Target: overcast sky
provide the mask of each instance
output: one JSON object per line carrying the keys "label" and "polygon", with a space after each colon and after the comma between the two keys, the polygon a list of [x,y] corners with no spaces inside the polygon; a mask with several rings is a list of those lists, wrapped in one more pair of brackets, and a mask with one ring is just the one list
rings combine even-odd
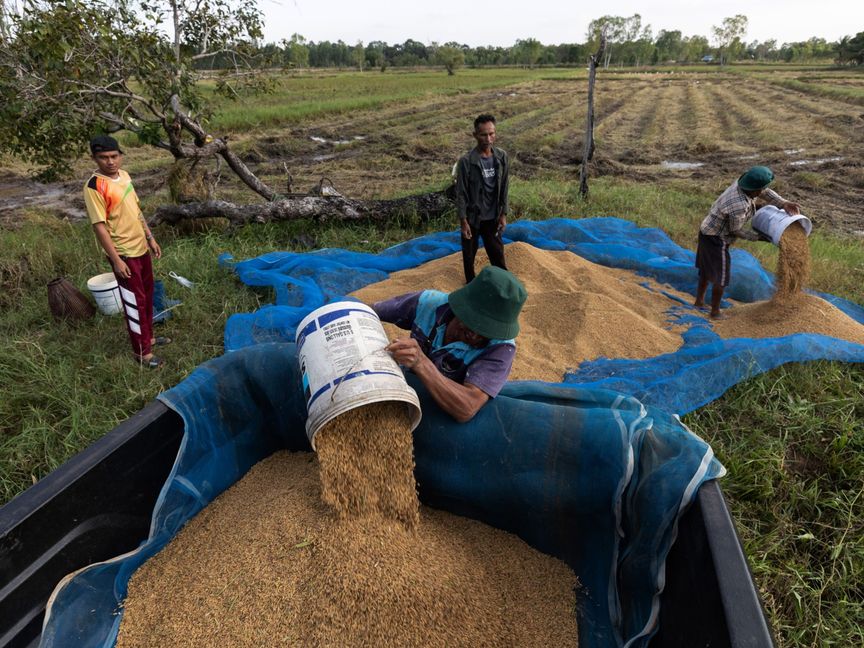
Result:
{"label": "overcast sky", "polygon": [[738,0],[607,0],[601,3],[580,2],[576,0],[494,0],[486,2],[467,0],[390,1],[382,0],[259,0],[266,17],[265,39],[274,42],[298,33],[312,41],[341,40],[350,44],[380,40],[390,44],[401,43],[410,38],[426,43],[454,41],[472,46],[488,45],[510,46],[518,39],[535,38],[546,44],[584,42],[589,22],[603,15],[630,16],[639,12],[643,25],[651,25],[655,37],[660,30],[680,30],[684,36],[701,35],[710,38],[712,26],[721,24],[723,19],[741,13],[749,19],[746,41],[776,39],[779,44],[819,37],[832,41],[864,30],[864,0],[766,0],[746,2]]}

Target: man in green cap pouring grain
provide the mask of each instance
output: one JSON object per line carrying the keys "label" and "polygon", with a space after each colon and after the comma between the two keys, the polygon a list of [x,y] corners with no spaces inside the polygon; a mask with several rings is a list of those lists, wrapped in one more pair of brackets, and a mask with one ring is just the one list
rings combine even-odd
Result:
{"label": "man in green cap pouring grain", "polygon": [[497,395],[509,376],[515,354],[515,338],[519,331],[518,316],[528,295],[521,282],[510,272],[494,266],[487,266],[467,285],[448,294],[433,289],[410,293],[375,303],[372,307],[381,319],[410,331],[410,337],[397,338],[386,348],[397,362],[417,374],[438,405],[460,423],[469,421],[489,399]]}
{"label": "man in green cap pouring grain", "polygon": [[754,166],[744,173],[717,198],[706,217],[701,223],[695,264],[699,271],[699,278],[694,305],[698,308],[705,308],[704,302],[708,284],[712,283],[712,291],[710,317],[717,319],[722,317],[720,306],[724,290],[729,283],[731,266],[729,247],[738,238],[749,240],[770,240],[744,225],[755,215],[756,207],[755,202],[758,198],[795,216],[800,213],[799,205],[784,199],[767,186],[774,180],[774,173],[766,166]]}

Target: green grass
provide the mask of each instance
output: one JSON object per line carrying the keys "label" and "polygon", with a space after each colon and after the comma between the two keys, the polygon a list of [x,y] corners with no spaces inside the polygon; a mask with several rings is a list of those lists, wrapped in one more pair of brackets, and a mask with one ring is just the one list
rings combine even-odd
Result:
{"label": "green grass", "polygon": [[[452,217],[425,224],[408,217],[386,225],[295,222],[251,225],[229,233],[217,223],[184,230],[163,228],[156,232],[166,254],[156,265],[157,279],[164,280],[168,296],[185,301],[159,331],[176,339],[163,353],[168,365],[156,372],[135,366],[122,320],[99,315],[76,326],[50,318],[45,286],[54,276],[64,275],[83,291],[88,277],[108,270],[86,224],[71,224],[32,210],[20,215],[14,229],[0,229],[0,466],[0,502],[9,499],[111,429],[162,391],[184,379],[197,365],[221,353],[224,323],[232,313],[252,311],[273,299],[268,290],[247,288],[215,263],[223,251],[240,260],[270,251],[295,249],[300,233],[313,236],[318,247],[340,247],[373,252],[426,232],[456,228]],[[862,646],[864,567],[862,423],[864,416],[864,366],[821,362],[785,366],[736,386],[719,399],[684,418],[691,428],[710,442],[729,472],[722,482],[780,646]],[[263,126],[278,134],[279,125],[315,121],[346,111],[366,111],[390,103],[421,112],[424,104],[455,93],[507,86],[543,78],[584,79],[584,70],[460,70],[454,78],[436,71],[303,74],[282,79],[278,94],[242,104],[223,104],[215,124],[239,136]],[[511,193],[512,218],[619,216],[643,226],[660,227],[677,243],[693,250],[698,226],[717,194],[713,189],[683,179],[649,184],[611,175],[590,178],[589,198],[580,198],[578,168],[540,172],[526,180],[515,162]],[[864,303],[864,248],[859,241],[820,233],[812,237],[813,287]],[[680,71],[717,74],[717,80],[751,74],[785,83],[796,69],[786,66],[681,66]],[[770,271],[776,262],[776,249],[761,243],[743,243]],[[135,173],[167,164],[163,156],[129,156]],[[819,177],[800,170],[787,184],[821,190]],[[387,196],[439,189],[426,177],[410,192],[401,186]],[[197,282],[189,291],[166,276],[170,269]],[[165,197],[159,192],[143,196],[147,212]],[[602,72],[604,78],[626,80],[632,71]],[[554,134],[530,146],[559,146]],[[443,148],[448,138],[444,133],[430,145]]]}
{"label": "green grass", "polygon": [[432,70],[410,74],[373,71],[279,77],[276,92],[255,98],[254,102],[246,99],[236,101],[220,100],[211,125],[214,130],[240,131],[245,129],[287,125],[322,117],[376,109],[392,103],[433,98],[437,95],[451,95],[491,88],[505,87],[554,74],[556,78],[576,77],[581,73],[573,70],[533,70],[517,68],[479,69],[459,69],[455,75],[449,77],[445,72]]}
{"label": "green grass", "polygon": [[859,646],[864,644],[864,439],[864,366],[821,362],[785,366],[736,386],[718,400],[683,419],[692,429],[710,443],[729,473],[722,483],[771,622],[782,646]]}
{"label": "green grass", "polygon": [[823,97],[847,102],[859,105],[864,105],[864,88],[859,87],[838,85],[834,84],[816,83],[796,79],[764,77],[765,80],[775,85],[819,97]]}
{"label": "green grass", "polygon": [[[5,395],[0,401],[0,504],[6,501],[65,461],[152,400],[156,394],[183,380],[197,365],[222,353],[222,336],[226,320],[232,313],[252,311],[273,299],[269,291],[246,288],[229,271],[218,268],[216,257],[226,252],[238,259],[253,257],[266,250],[291,250],[299,234],[312,231],[320,247],[346,247],[375,253],[422,231],[408,219],[383,229],[369,224],[317,226],[305,221],[247,227],[232,234],[216,231],[185,235],[167,229],[157,232],[165,256],[155,263],[156,278],[164,281],[168,297],[184,300],[167,323],[156,328],[176,341],[158,352],[166,359],[166,366],[155,372],[134,364],[124,324],[120,317],[97,314],[94,319],[77,324],[53,321],[48,308],[46,285],[55,276],[64,276],[85,294],[88,277],[110,270],[97,250],[89,225],[73,225],[31,212],[16,231],[0,230],[0,391]],[[196,282],[195,289],[184,288],[167,276],[171,270]],[[447,225],[439,221],[423,226],[437,231]]]}

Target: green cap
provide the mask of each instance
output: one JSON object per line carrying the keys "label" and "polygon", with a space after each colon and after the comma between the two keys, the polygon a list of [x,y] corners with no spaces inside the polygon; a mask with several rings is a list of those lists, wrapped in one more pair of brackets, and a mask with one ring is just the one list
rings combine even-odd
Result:
{"label": "green cap", "polygon": [[473,280],[466,285],[450,293],[448,299],[451,309],[463,324],[476,333],[490,339],[510,339],[516,337],[519,331],[518,316],[527,297],[527,291],[521,282],[511,273],[495,266],[486,266]]}
{"label": "green cap", "polygon": [[745,191],[758,191],[763,189],[769,185],[774,179],[774,174],[768,167],[762,166],[754,166],[739,177],[737,183],[740,188]]}

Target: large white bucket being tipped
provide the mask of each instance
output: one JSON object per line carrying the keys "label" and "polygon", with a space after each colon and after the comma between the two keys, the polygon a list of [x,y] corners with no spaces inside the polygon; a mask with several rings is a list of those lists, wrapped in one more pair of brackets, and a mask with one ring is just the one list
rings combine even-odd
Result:
{"label": "large white bucket being tipped", "polygon": [[377,314],[369,307],[359,302],[343,301],[326,305],[310,313],[299,325],[296,336],[297,350],[308,412],[306,432],[314,450],[316,434],[325,424],[342,413],[359,406],[381,401],[403,401],[409,409],[412,431],[420,421],[421,412],[417,393],[406,383],[402,370],[384,348],[389,342]]}
{"label": "large white bucket being tipped", "polygon": [[788,226],[795,222],[799,222],[809,237],[812,230],[812,224],[809,218],[803,215],[792,216],[785,211],[778,208],[772,205],[767,205],[756,211],[752,220],[752,228],[768,236],[774,244],[778,246],[783,233]]}
{"label": "large white bucket being tipped", "polygon": [[116,278],[113,273],[109,272],[94,276],[87,281],[87,286],[94,298],[99,311],[107,315],[111,315],[120,313],[122,309],[122,305],[119,287]]}

